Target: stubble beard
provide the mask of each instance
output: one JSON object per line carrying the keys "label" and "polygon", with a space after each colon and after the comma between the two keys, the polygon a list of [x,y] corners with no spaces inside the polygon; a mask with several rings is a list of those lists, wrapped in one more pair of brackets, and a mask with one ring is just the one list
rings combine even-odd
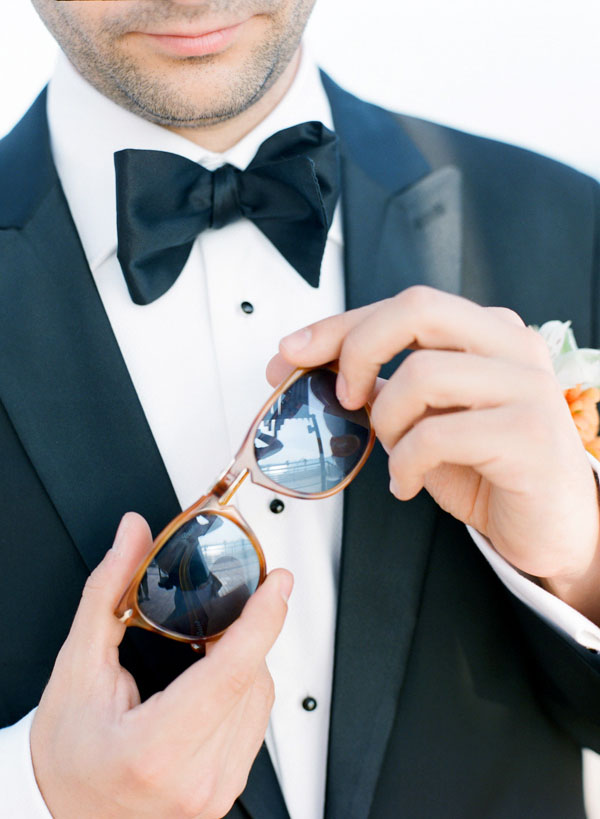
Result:
{"label": "stubble beard", "polygon": [[[278,50],[267,50],[263,47],[254,53],[237,69],[234,82],[229,79],[218,99],[213,99],[200,109],[192,103],[181,87],[177,88],[157,75],[147,76],[130,61],[113,59],[107,65],[94,65],[96,76],[104,76],[110,81],[97,89],[124,107],[150,121],[164,126],[181,127],[205,127],[235,118],[248,109],[262,97],[281,75],[294,54],[295,49],[282,53]],[[217,60],[212,54],[202,57],[190,57],[178,61],[180,76],[186,78],[182,88],[202,81],[207,69],[216,68]]]}
{"label": "stubble beard", "polygon": [[[272,18],[270,36],[260,44],[232,74],[219,69],[219,55],[208,55],[200,57],[172,58],[175,71],[164,76],[161,71],[138,65],[134,56],[129,54],[123,35],[123,22],[104,27],[99,38],[92,37],[63,18],[60,33],[50,20],[46,20],[68,57],[82,75],[102,94],[126,109],[156,124],[178,128],[208,127],[237,117],[261,99],[283,73],[298,48],[308,14],[296,7],[294,15],[284,23]],[[220,88],[217,99],[207,94],[201,103],[195,102],[187,91],[205,85],[208,77]],[[168,8],[170,4],[166,1],[162,18],[169,21]],[[312,7],[312,0],[303,0],[302,8]],[[153,12],[151,23],[158,22]],[[182,20],[182,13],[178,10],[178,19]]]}

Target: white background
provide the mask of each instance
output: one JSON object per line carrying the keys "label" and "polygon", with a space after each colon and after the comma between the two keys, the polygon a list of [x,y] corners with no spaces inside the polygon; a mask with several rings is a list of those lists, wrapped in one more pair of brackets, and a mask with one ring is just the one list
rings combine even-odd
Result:
{"label": "white background", "polygon": [[[600,178],[600,0],[318,0],[307,38],[321,65],[346,87],[389,107],[532,148],[565,161]],[[24,111],[51,72],[54,46],[27,0],[1,0],[0,13],[0,135],[6,132]]]}

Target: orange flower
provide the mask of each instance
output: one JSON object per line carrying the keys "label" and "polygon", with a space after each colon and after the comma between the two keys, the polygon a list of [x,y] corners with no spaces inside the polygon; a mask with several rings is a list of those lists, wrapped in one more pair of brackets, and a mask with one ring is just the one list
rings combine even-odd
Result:
{"label": "orange flower", "polygon": [[600,390],[594,387],[582,390],[580,384],[573,388],[565,390],[564,394],[574,421],[582,441],[587,450],[597,458],[600,453],[600,439],[598,435],[600,428],[600,417],[598,411],[597,404],[600,400]]}
{"label": "orange flower", "polygon": [[597,460],[600,460],[600,437],[598,436],[585,446],[586,450],[592,454]]}

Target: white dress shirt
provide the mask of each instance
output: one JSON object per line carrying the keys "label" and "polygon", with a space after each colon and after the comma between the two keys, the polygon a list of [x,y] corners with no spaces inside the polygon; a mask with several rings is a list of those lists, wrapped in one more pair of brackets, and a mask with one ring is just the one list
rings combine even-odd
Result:
{"label": "white dress shirt", "polygon": [[[315,320],[344,310],[343,243],[339,205],[328,237],[319,288],[309,286],[249,220],[201,233],[180,276],[168,292],[150,305],[138,306],[131,301],[116,256],[117,243],[113,152],[125,148],[155,149],[180,154],[212,170],[227,162],[244,170],[264,140],[277,131],[303,121],[318,120],[333,129],[331,111],[315,63],[304,54],[291,89],[271,114],[230,150],[218,155],[128,112],[101,95],[79,76],[63,56],[49,85],[48,112],[53,158],[100,296],[179,502],[184,508],[200,496],[235,453],[255,413],[271,391],[263,373],[282,336]],[[275,515],[268,508],[275,495],[246,481],[234,499],[261,541],[269,568],[283,566],[294,573],[295,584],[284,629],[267,659],[277,696],[265,740],[292,819],[317,819],[323,815],[343,495],[315,502],[283,498],[285,510]],[[35,819],[49,816],[34,780],[28,743],[31,714],[12,727],[0,731],[0,793],[11,817]],[[514,594],[559,628],[590,648],[600,649],[600,629],[509,566],[482,536],[471,530],[473,538],[499,576]],[[307,712],[301,704],[308,695],[318,702],[315,710]],[[239,305],[249,301],[255,310],[247,315]]]}

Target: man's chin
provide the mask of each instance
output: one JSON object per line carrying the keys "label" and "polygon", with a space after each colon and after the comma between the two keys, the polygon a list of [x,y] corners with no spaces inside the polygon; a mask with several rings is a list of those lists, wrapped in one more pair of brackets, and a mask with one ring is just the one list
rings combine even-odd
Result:
{"label": "man's chin", "polygon": [[210,128],[234,119],[247,110],[263,95],[263,84],[257,82],[255,87],[246,87],[237,94],[231,95],[231,85],[223,81],[222,72],[213,72],[207,64],[199,67],[192,81],[189,76],[189,69],[170,82],[163,72],[159,82],[150,76],[146,79],[139,75],[134,78],[129,77],[118,83],[118,103],[132,112],[155,124],[171,128]]}
{"label": "man's chin", "polygon": [[[152,44],[148,54],[148,48],[128,48],[118,68],[109,71],[110,83],[117,86],[120,104],[156,123],[169,126],[198,127],[221,123],[236,117],[260,99],[280,74],[268,59],[257,51],[244,53],[237,49],[228,49],[221,53],[187,56],[174,55],[168,51],[155,51]],[[113,96],[104,88],[106,96]],[[136,46],[146,45],[140,41]]]}

